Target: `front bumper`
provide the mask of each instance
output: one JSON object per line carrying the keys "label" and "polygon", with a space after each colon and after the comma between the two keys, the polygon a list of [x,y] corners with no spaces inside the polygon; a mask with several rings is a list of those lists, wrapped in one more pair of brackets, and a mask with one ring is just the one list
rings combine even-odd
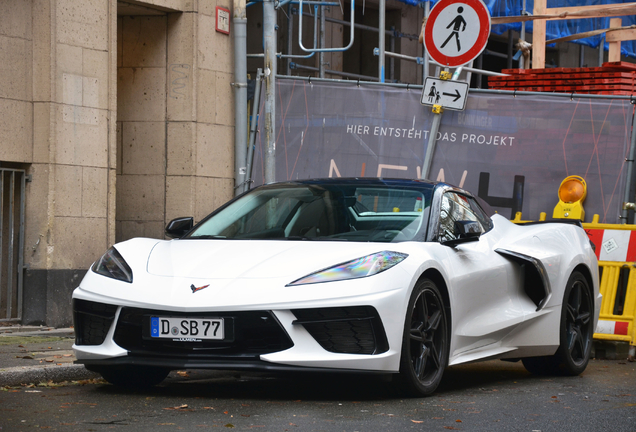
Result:
{"label": "front bumper", "polygon": [[[397,371],[399,349],[391,351],[384,325],[376,308],[372,306],[321,307],[283,310],[228,311],[216,312],[181,312],[115,305],[76,298],[73,302],[76,337],[75,350],[77,362],[95,370],[105,366],[137,365],[163,367],[171,369],[219,369],[270,370],[373,371],[382,372]],[[181,341],[177,339],[159,339],[150,337],[148,327],[150,316],[167,316],[187,318],[208,317],[223,318],[228,326],[227,338],[222,341]]]}

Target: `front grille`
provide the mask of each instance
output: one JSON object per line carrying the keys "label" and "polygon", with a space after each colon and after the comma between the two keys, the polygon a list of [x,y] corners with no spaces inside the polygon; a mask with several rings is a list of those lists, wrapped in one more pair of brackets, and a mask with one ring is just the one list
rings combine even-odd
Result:
{"label": "front grille", "polygon": [[291,310],[298,319],[294,324],[301,324],[326,351],[337,353],[362,354],[379,354],[388,351],[388,341],[380,318],[375,308],[368,306],[358,306],[354,307],[344,307],[303,309]]}
{"label": "front grille", "polygon": [[[123,307],[120,313],[114,335],[114,341],[120,346],[129,351],[131,355],[150,357],[161,356],[177,358],[204,359],[252,358],[257,359],[259,355],[285,350],[293,346],[293,343],[274,315],[268,311],[228,312],[208,312],[186,313]],[[198,342],[154,338],[150,337],[150,316],[185,318],[224,318],[225,340],[202,340]]]}
{"label": "front grille", "polygon": [[117,306],[89,301],[76,299],[73,302],[73,309],[75,336],[75,343],[78,345],[99,345],[103,343],[115,317]]}

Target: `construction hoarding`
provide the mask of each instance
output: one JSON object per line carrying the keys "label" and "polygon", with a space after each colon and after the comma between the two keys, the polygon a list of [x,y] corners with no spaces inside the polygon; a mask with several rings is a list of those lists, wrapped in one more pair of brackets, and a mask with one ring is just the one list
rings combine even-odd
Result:
{"label": "construction hoarding", "polygon": [[[629,100],[552,97],[548,95],[517,96],[469,92],[465,111],[444,111],[429,178],[460,186],[482,197],[503,215],[511,218],[520,210],[527,219],[538,219],[540,212],[552,209],[558,200],[557,190],[562,180],[569,175],[580,175],[587,181],[588,191],[584,206],[587,215],[599,214],[602,223],[618,223],[626,182],[626,158],[629,149],[633,110]],[[280,78],[277,82],[276,181],[332,177],[383,177],[416,178],[420,176],[433,116],[431,109],[420,104],[421,89],[332,82],[313,82]],[[262,139],[257,136],[252,179],[255,185],[264,183]]]}

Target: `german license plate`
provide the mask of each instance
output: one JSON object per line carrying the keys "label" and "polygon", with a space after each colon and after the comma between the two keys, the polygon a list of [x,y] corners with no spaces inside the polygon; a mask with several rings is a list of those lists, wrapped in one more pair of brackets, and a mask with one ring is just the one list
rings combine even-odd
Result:
{"label": "german license plate", "polygon": [[222,318],[186,318],[164,317],[153,317],[150,317],[150,334],[152,338],[190,339],[201,339],[224,340],[224,322]]}

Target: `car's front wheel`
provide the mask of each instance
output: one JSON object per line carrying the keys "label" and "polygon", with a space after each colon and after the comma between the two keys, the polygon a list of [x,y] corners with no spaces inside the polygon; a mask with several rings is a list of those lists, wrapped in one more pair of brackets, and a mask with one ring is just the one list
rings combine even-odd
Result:
{"label": "car's front wheel", "polygon": [[560,327],[560,345],[555,355],[550,357],[524,358],[523,363],[527,370],[534,374],[552,374],[556,373],[573,376],[581,374],[586,368],[590,357],[594,330],[593,325],[593,319],[594,313],[592,296],[588,281],[579,271],[572,273],[566,286],[562,308]]}
{"label": "car's front wheel", "polygon": [[130,365],[128,366],[102,366],[94,370],[102,375],[103,378],[110,383],[119,387],[130,389],[138,389],[151,387],[160,383],[168,376],[170,370],[156,367],[145,367]]}
{"label": "car's front wheel", "polygon": [[428,279],[422,279],[416,285],[411,295],[406,315],[401,355],[400,370],[400,377],[403,389],[409,396],[424,396],[433,393],[439,385],[448,360],[449,340],[449,332],[444,301],[434,282]]}

